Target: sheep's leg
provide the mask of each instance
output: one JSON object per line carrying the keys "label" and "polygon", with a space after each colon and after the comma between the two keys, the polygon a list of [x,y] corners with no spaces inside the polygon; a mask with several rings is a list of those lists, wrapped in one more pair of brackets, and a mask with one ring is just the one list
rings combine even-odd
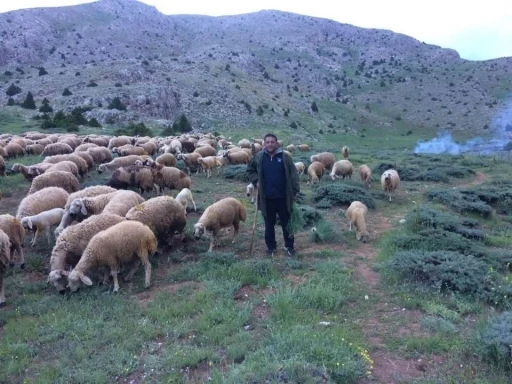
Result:
{"label": "sheep's leg", "polygon": [[147,260],[147,256],[143,262],[143,263],[145,271],[145,288],[147,288],[150,286],[151,280],[151,272],[152,268],[150,263],[148,259]]}
{"label": "sheep's leg", "polygon": [[209,168],[206,170],[207,174],[207,178],[210,178],[211,174],[211,172]]}
{"label": "sheep's leg", "polygon": [[239,221],[235,221],[233,224],[234,229],[234,233],[233,237],[232,244],[234,244],[237,236],[239,232]]}
{"label": "sheep's leg", "polygon": [[47,240],[49,246],[51,243],[51,234],[50,227],[46,228]]}
{"label": "sheep's leg", "polygon": [[118,268],[112,268],[111,266],[111,274],[113,278],[114,283],[114,287],[113,292],[117,293],[118,292],[120,287],[119,288],[118,275],[119,271]]}
{"label": "sheep's leg", "polygon": [[352,223],[352,221],[349,221],[349,231],[351,231]]}
{"label": "sheep's leg", "polygon": [[194,211],[197,212],[196,204],[195,203],[193,199],[192,198],[192,202],[194,209]]}
{"label": "sheep's leg", "polygon": [[39,235],[39,228],[37,228],[31,243],[31,246],[34,247],[36,242]]}
{"label": "sheep's leg", "polygon": [[126,281],[130,281],[132,279],[140,264],[140,260],[136,260],[133,264],[131,269],[129,273],[126,276],[124,280]]}
{"label": "sheep's leg", "polygon": [[216,233],[214,231],[211,236],[210,244],[208,252],[212,252],[215,245],[216,239],[217,241],[216,237]]}
{"label": "sheep's leg", "polygon": [[3,272],[1,272],[0,275],[0,307],[4,306],[6,299],[5,301],[4,285],[3,276]]}

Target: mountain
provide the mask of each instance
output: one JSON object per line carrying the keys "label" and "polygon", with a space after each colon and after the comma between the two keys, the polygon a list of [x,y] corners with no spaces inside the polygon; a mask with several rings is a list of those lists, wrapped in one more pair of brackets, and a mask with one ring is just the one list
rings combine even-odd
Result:
{"label": "mountain", "polygon": [[[356,134],[366,127],[387,129],[440,131],[447,130],[481,134],[489,128],[512,129],[512,123],[497,117],[506,110],[511,88],[512,58],[483,61],[468,61],[460,58],[456,51],[424,43],[405,35],[386,30],[361,28],[329,20],[270,10],[235,16],[212,17],[188,15],[166,16],[153,7],[134,0],[100,0],[93,3],[67,7],[21,10],[0,14],[0,79],[2,86],[0,113],[10,113],[17,106],[8,106],[7,90],[13,83],[22,90],[11,97],[15,103],[22,103],[28,91],[33,94],[37,107],[45,97],[55,111],[70,111],[76,107],[89,107],[86,118],[94,117],[102,124],[117,124],[138,121],[157,126],[165,126],[184,113],[195,128],[210,129],[290,126],[310,132],[332,130]],[[119,98],[127,110],[108,109],[114,98]],[[62,96],[66,87],[72,95]]]}

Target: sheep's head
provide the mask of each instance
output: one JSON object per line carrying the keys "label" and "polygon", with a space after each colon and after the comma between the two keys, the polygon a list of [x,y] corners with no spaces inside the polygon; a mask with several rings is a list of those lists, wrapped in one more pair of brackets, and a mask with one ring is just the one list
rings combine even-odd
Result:
{"label": "sheep's head", "polygon": [[254,190],[255,189],[253,184],[251,183],[247,185],[246,189],[246,193],[249,198],[252,194],[253,194]]}
{"label": "sheep's head", "polygon": [[24,228],[24,229],[28,230],[32,230],[33,229],[33,225],[32,221],[29,217],[25,217],[21,219],[21,224]]}
{"label": "sheep's head", "polygon": [[99,168],[97,169],[99,174],[100,174],[106,170],[106,166],[105,164],[101,164],[97,167]]}
{"label": "sheep's head", "polygon": [[57,269],[50,272],[47,282],[53,284],[59,293],[64,294],[66,290],[66,286],[68,285],[68,276],[69,272],[66,271],[61,269]]}
{"label": "sheep's head", "polygon": [[87,209],[84,204],[83,199],[76,199],[71,202],[69,209],[69,214],[72,216],[76,216],[80,214],[85,215],[83,216],[87,215]]}
{"label": "sheep's head", "polygon": [[356,239],[365,243],[369,240],[369,236],[370,236],[368,231],[366,230],[362,230],[364,231],[356,232]]}
{"label": "sheep's head", "polygon": [[200,223],[196,223],[194,226],[194,236],[197,240],[198,239],[204,234],[206,229],[205,228],[204,224]]}
{"label": "sheep's head", "polygon": [[93,284],[89,277],[88,277],[81,272],[79,271],[74,270],[69,273],[68,278],[68,286],[67,286],[71,291],[72,292],[77,292],[80,287],[82,283],[89,286]]}

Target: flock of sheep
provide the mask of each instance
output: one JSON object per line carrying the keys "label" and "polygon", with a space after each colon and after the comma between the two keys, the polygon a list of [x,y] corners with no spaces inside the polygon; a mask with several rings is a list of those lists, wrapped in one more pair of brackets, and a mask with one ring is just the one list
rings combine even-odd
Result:
{"label": "flock of sheep", "polygon": [[[158,247],[171,246],[176,235],[183,238],[188,205],[196,207],[190,188],[193,168],[197,173],[204,171],[209,179],[214,168],[218,174],[221,167],[248,163],[254,154],[262,150],[262,139],[242,139],[236,144],[221,136],[217,137],[210,134],[200,134],[161,138],[91,135],[83,137],[70,134],[45,134],[37,132],[28,132],[19,136],[8,134],[0,134],[0,176],[19,172],[31,184],[28,193],[20,202],[15,216],[8,214],[0,214],[0,306],[5,304],[3,275],[8,265],[14,262],[15,253],[23,269],[24,263],[23,241],[27,232],[35,233],[30,243],[34,247],[42,233],[50,245],[52,241],[51,228],[56,226],[54,234],[56,240],[51,254],[49,280],[61,294],[68,289],[75,291],[82,285],[92,285],[91,275],[103,271],[103,283],[112,275],[115,293],[119,290],[118,274],[122,265],[131,263],[132,267],[124,280],[129,280],[142,262],[145,270],[145,287],[151,283],[151,265],[148,258],[156,252]],[[238,233],[240,222],[247,219],[246,207],[238,200],[229,196],[207,207],[194,227],[194,236],[197,240],[204,234],[210,234],[209,253],[218,242],[221,229],[234,227],[233,243]],[[337,161],[332,153],[324,152],[311,156],[311,164],[307,167],[308,183],[317,183],[326,170],[331,170],[331,179],[351,177],[353,172],[348,147],[342,147],[343,160]],[[366,241],[369,237],[366,225],[367,208],[360,202],[353,202],[346,212],[351,226],[355,226],[358,240]],[[106,185],[96,185],[81,189],[79,180],[95,169],[100,173],[107,171],[113,172]],[[388,170],[381,176],[381,183],[390,200],[400,181],[396,171]],[[5,159],[12,161],[23,154],[41,155],[43,161],[29,166],[15,162],[8,170]],[[371,169],[363,164],[359,169],[362,182],[369,188],[372,181]],[[287,145],[285,151],[291,155],[296,149],[303,152],[312,151],[307,144]],[[296,162],[297,172],[301,175],[307,170],[303,162]],[[162,194],[167,190],[179,190],[176,198]],[[146,200],[142,195],[154,190],[158,196]],[[183,161],[187,173],[176,167],[178,159]],[[248,197],[254,191],[251,183],[247,188]]]}

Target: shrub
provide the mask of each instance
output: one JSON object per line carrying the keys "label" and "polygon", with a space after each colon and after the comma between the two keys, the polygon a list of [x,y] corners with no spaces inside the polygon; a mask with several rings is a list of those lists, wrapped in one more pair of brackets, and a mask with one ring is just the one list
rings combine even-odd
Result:
{"label": "shrub", "polygon": [[310,241],[317,243],[326,243],[333,242],[336,237],[336,233],[334,229],[334,224],[325,220],[320,220],[316,225],[316,226],[311,229],[309,239],[310,237]]}
{"label": "shrub", "polygon": [[483,355],[486,359],[503,368],[509,370],[512,368],[512,311],[507,311],[490,320],[481,333],[479,346]]}
{"label": "shrub", "polygon": [[481,200],[475,194],[463,193],[461,191],[453,190],[429,190],[425,195],[430,200],[444,204],[460,213],[475,213],[487,218],[492,212],[492,207],[491,207]]}
{"label": "shrub", "polygon": [[49,105],[49,100],[46,98],[44,98],[42,102],[42,104],[40,108],[39,107],[39,112],[46,113],[51,113],[53,112],[53,108]]}
{"label": "shrub", "polygon": [[412,233],[405,231],[401,231],[393,234],[392,236],[391,243],[399,250],[419,250],[432,251],[436,250],[455,251],[464,254],[471,254],[473,249],[473,244],[471,241],[459,234],[439,229],[423,229],[416,233]]}
{"label": "shrub", "polygon": [[247,167],[246,165],[232,165],[224,168],[224,177],[227,179],[231,179],[238,180],[246,182],[250,182],[246,171]]}
{"label": "shrub", "polygon": [[128,127],[127,128],[117,129],[114,131],[114,135],[117,136],[123,135],[134,136],[148,136],[153,137],[154,135],[153,131],[150,129],[146,127],[144,123],[140,123],[136,124],[137,123],[130,122]]}
{"label": "shrub", "polygon": [[311,105],[311,110],[314,112],[318,112],[318,108],[316,103],[314,100]]}
{"label": "shrub", "polygon": [[11,97],[9,97],[7,102],[7,106],[11,106],[15,105],[14,99]]}
{"label": "shrub", "polygon": [[8,88],[6,91],[6,94],[9,96],[13,96],[22,92],[21,88],[16,85],[13,82]]}
{"label": "shrub", "polygon": [[21,107],[27,109],[36,109],[36,105],[33,96],[30,91],[29,91],[26,96],[25,100],[22,102]]}
{"label": "shrub", "polygon": [[329,200],[332,204],[349,205],[356,200],[360,201],[366,205],[370,209],[375,208],[375,202],[366,189],[356,186],[348,184],[341,184],[328,184],[320,185],[315,188],[313,198],[317,201],[325,199]]}
{"label": "shrub", "polygon": [[68,89],[70,88],[65,88],[62,94],[62,96],[68,96],[72,95],[72,92]]}
{"label": "shrub", "polygon": [[107,108],[110,109],[116,109],[121,111],[125,111],[126,109],[126,105],[121,102],[120,98],[116,96],[117,97],[114,97],[110,104],[109,104]]}
{"label": "shrub", "polygon": [[101,125],[96,118],[92,118],[88,121],[88,125],[91,127],[101,127]]}

